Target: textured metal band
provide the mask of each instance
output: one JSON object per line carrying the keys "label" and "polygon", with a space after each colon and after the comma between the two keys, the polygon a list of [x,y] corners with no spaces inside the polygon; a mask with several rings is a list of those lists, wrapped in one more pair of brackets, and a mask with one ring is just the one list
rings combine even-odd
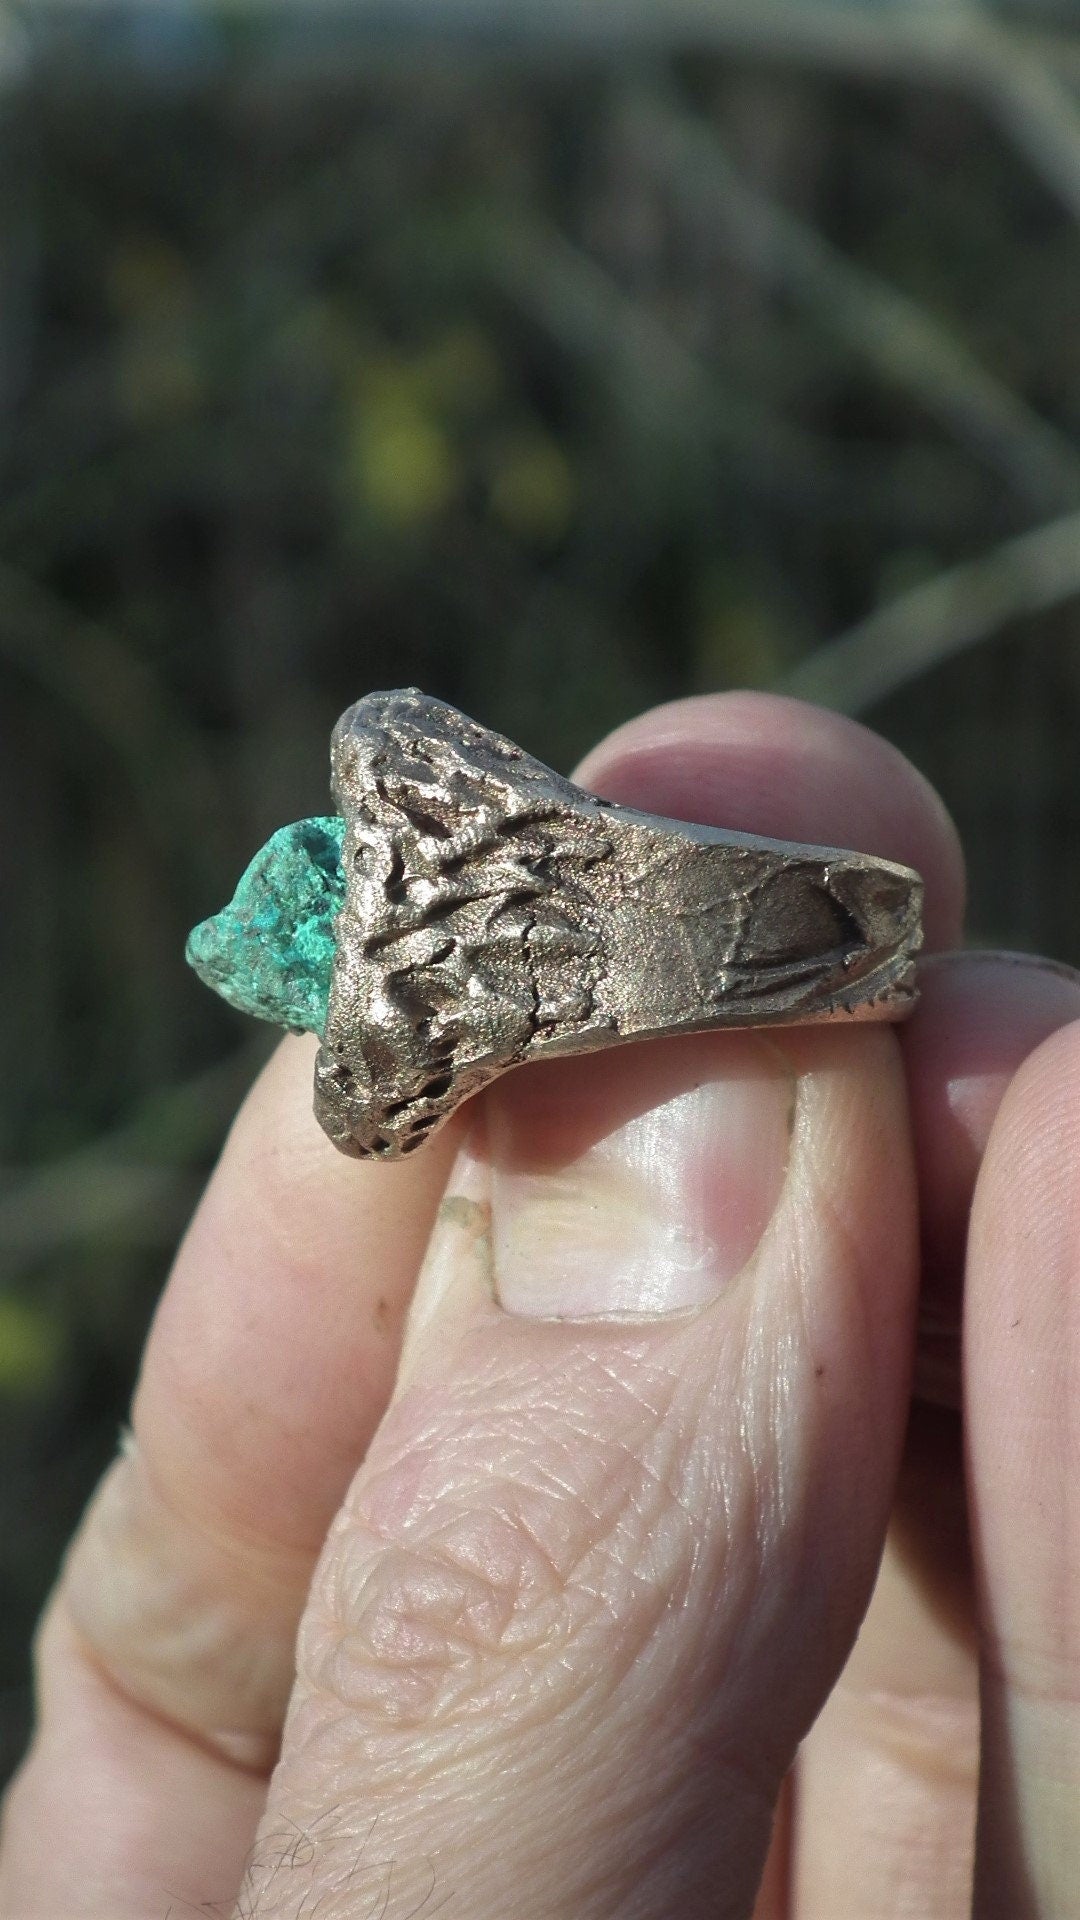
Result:
{"label": "textured metal band", "polygon": [[772,841],[640,814],[599,800],[447,705],[410,690],[366,696],[343,715],[332,738],[333,789],[344,822],[345,907],[338,919],[328,1021],[316,1071],[315,1112],[328,1135],[347,1153],[392,1157],[417,1148],[461,1101],[514,1064],[664,1033],[819,1021],[902,1018],[914,1004],[914,954],[921,944],[921,880],[912,870],[858,853]]}

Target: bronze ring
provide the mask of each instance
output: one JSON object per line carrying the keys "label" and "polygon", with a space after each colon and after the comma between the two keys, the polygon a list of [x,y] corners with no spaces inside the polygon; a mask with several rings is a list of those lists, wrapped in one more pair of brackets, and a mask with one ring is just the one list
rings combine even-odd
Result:
{"label": "bronze ring", "polygon": [[775,841],[638,813],[589,794],[449,706],[409,689],[367,696],[341,716],[332,743],[333,792],[343,820],[344,903],[337,916],[327,1018],[316,1070],[315,1113],[330,1138],[347,1153],[390,1158],[416,1149],[463,1100],[511,1066],[661,1034],[836,1020],[900,1020],[915,1003],[914,957],[921,944],[922,882],[912,869],[854,852]]}
{"label": "bronze ring", "polygon": [[314,1111],[329,1137],[346,1153],[390,1158],[414,1150],[466,1098],[512,1065],[667,1033],[838,1020],[901,1019],[914,1002],[914,956],[921,943],[922,881],[908,868],[862,854],[764,839],[634,812],[584,791],[454,709],[411,689],[366,696],[341,717],[331,743],[336,815],[281,828],[248,866],[230,906],[192,931],[187,955],[202,978],[244,1011],[320,1036]]}

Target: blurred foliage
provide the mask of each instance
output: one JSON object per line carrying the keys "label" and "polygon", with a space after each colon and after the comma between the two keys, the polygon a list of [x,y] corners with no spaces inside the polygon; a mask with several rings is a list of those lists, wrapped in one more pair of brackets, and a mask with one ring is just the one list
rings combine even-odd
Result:
{"label": "blurred foliage", "polygon": [[[191,65],[73,61],[59,38],[10,91],[0,129],[7,178],[21,182],[0,220],[0,649],[5,927],[0,1183],[0,1595],[0,1765],[14,1758],[26,1728],[25,1643],[65,1538],[114,1441],[167,1257],[242,1089],[268,1042],[195,985],[180,958],[187,926],[221,903],[251,851],[281,821],[325,810],[327,732],[341,707],[372,686],[414,683],[456,702],[565,769],[599,733],[657,699],[736,684],[781,685],[821,644],[878,605],[1080,506],[1080,275],[1071,214],[974,100],[896,76],[873,84],[728,56],[521,62],[415,51],[302,65],[266,57],[255,23],[224,33]],[[1058,882],[1080,853],[1078,622],[1064,591],[978,649],[924,672],[872,715],[942,786],[972,845],[976,932],[1080,958],[1080,909]]]}

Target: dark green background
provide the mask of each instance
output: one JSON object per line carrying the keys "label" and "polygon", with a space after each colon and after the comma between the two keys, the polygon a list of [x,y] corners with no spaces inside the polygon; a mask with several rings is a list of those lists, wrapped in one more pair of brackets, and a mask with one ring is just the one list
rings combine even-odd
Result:
{"label": "dark green background", "polygon": [[[241,1089],[268,1041],[198,987],[180,958],[186,928],[220,903],[249,854],[279,822],[325,809],[327,734],[340,708],[371,687],[413,683],[455,702],[564,769],[604,730],[657,699],[731,685],[813,686],[824,644],[886,602],[1049,523],[1080,512],[1080,208],[1036,154],[1036,133],[998,92],[901,56],[858,71],[849,58],[694,48],[500,47],[320,35],[316,46],[250,19],[168,9],[29,33],[0,110],[0,689],[3,1089],[0,1117],[0,1768],[25,1737],[27,1636],[66,1535],[115,1441],[150,1311],[179,1232]],[[973,618],[977,644],[912,673],[904,651],[926,631],[916,602],[869,654],[899,685],[866,713],[940,785],[972,850],[974,936],[1080,957],[1077,609],[1040,548],[1033,588],[1005,572],[961,584],[939,651]],[[1061,39],[1016,48],[1050,64],[1067,154],[1080,62],[1065,16]],[[858,708],[866,693],[841,671],[831,694]]]}

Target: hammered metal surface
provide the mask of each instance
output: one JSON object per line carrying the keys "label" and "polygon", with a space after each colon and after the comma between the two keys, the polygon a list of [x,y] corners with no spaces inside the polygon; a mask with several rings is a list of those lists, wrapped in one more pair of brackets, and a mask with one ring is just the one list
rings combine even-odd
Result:
{"label": "hammered metal surface", "polygon": [[921,943],[921,880],[910,869],[859,854],[758,839],[636,813],[596,799],[458,711],[412,689],[368,695],[341,716],[332,743],[333,790],[344,821],[345,906],[338,918],[328,1020],[316,1071],[315,1111],[328,1136],[347,1153],[391,1158],[417,1148],[461,1101],[513,1064],[672,1031],[798,1023],[822,1019],[901,1018],[914,1003],[914,954]]}

